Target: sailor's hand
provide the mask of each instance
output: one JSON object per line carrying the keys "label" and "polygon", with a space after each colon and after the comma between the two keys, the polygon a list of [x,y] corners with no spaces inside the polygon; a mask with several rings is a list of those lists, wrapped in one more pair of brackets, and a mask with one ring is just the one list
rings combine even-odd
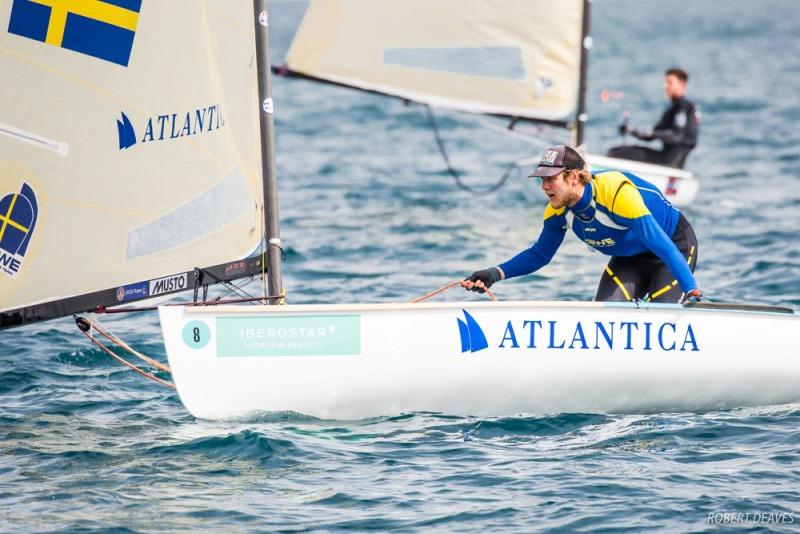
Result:
{"label": "sailor's hand", "polygon": [[687,293],[684,297],[682,301],[684,303],[698,303],[703,301],[702,293],[697,287]]}
{"label": "sailor's hand", "polygon": [[500,269],[496,267],[492,267],[487,269],[477,271],[464,280],[464,287],[468,290],[484,293],[486,289],[490,288],[494,283],[502,279]]}

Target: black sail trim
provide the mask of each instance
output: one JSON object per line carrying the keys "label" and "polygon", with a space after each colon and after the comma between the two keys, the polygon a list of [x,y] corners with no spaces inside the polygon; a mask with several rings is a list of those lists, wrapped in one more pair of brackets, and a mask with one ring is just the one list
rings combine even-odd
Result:
{"label": "black sail trim", "polygon": [[[264,255],[262,255],[158,277],[153,279],[136,281],[117,287],[36,304],[0,312],[0,330],[27,325],[38,322],[101,309],[124,305],[157,297],[193,290],[197,287],[226,282],[263,274],[265,270]],[[186,284],[181,284],[182,279]]]}
{"label": "black sail trim", "polygon": [[[370,89],[361,88],[356,86],[324,79],[294,71],[284,65],[279,66],[274,65],[270,68],[275,75],[286,77],[303,79],[334,86],[357,90],[363,92],[396,99],[406,102],[414,102],[424,105],[424,103],[415,101],[404,97]],[[572,127],[572,121],[559,120],[537,119],[508,114],[496,113],[481,113],[469,112],[476,115],[481,115],[499,118],[510,119],[513,121],[509,129],[513,129],[513,124],[519,121],[536,124],[541,124],[564,129],[568,129]]]}

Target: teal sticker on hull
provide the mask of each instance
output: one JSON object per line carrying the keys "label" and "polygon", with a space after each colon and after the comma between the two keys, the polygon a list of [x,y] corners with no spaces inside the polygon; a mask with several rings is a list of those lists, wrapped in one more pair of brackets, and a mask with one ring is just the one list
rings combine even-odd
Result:
{"label": "teal sticker on hull", "polygon": [[182,335],[184,342],[187,346],[193,349],[200,349],[206,346],[210,340],[211,336],[210,328],[204,322],[195,320],[188,323],[183,327]]}
{"label": "teal sticker on hull", "polygon": [[263,356],[316,356],[339,355],[361,355],[361,315],[316,315],[312,316],[221,317],[216,319],[217,352],[220,357]]}

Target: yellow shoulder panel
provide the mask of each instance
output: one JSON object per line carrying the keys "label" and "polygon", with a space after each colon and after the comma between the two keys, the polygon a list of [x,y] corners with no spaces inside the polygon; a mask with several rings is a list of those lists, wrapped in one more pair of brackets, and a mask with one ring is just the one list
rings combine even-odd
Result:
{"label": "yellow shoulder panel", "polygon": [[566,211],[564,207],[557,209],[553,208],[549,203],[546,206],[544,214],[543,219],[546,220],[551,217],[561,215]]}
{"label": "yellow shoulder panel", "polygon": [[617,171],[607,171],[596,175],[594,181],[596,192],[595,202],[615,214],[630,219],[637,218],[650,213],[640,193],[633,183],[624,175]]}

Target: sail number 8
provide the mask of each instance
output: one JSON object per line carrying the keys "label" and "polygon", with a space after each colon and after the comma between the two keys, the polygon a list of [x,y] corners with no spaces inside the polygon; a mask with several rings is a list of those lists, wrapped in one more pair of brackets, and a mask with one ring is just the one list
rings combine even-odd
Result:
{"label": "sail number 8", "polygon": [[184,326],[182,336],[185,343],[188,347],[195,349],[200,349],[206,346],[210,340],[211,336],[210,329],[207,324],[201,321],[191,321]]}

